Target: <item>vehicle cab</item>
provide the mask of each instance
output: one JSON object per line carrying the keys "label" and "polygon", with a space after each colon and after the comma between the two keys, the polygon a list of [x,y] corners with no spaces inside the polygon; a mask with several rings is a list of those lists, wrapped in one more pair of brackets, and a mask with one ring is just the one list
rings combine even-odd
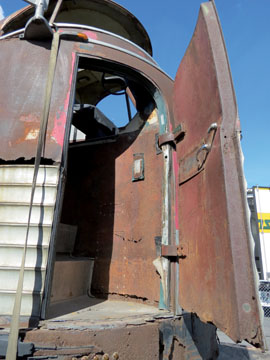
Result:
{"label": "vehicle cab", "polygon": [[[161,69],[152,57],[151,42],[142,24],[128,11],[112,1],[106,0],[51,1],[40,9],[38,1],[1,21],[0,100],[0,182],[2,186],[0,205],[0,318],[2,327],[8,327],[11,321],[20,270],[25,274],[21,294],[20,321],[21,327],[34,329],[39,323],[39,330],[27,331],[24,340],[52,347],[51,329],[60,336],[59,344],[72,328],[74,336],[66,343],[72,347],[76,342],[82,350],[88,343],[81,330],[86,330],[90,340],[98,333],[97,348],[107,353],[116,351],[123,357],[129,351],[140,359],[163,352],[164,359],[168,357],[175,337],[186,347],[173,351],[186,357],[188,345],[196,336],[210,344],[206,350],[191,349],[199,354],[205,350],[210,357],[216,352],[215,325],[237,342],[245,339],[257,346],[263,346],[255,271],[247,209],[240,143],[240,128],[233,86],[221,29],[213,1],[201,5],[196,29],[174,80]],[[149,346],[149,355],[141,355],[138,341],[148,342],[150,332],[158,340]],[[129,326],[134,340],[129,350],[123,347],[123,328]],[[111,345],[104,329],[113,329],[116,343]],[[199,323],[197,335],[190,330],[190,338],[183,329],[192,329],[191,323]],[[138,323],[142,328],[143,339],[139,340],[137,328]],[[49,354],[61,355],[56,349]],[[44,348],[37,354],[46,355]],[[21,260],[25,252],[25,262]]]}

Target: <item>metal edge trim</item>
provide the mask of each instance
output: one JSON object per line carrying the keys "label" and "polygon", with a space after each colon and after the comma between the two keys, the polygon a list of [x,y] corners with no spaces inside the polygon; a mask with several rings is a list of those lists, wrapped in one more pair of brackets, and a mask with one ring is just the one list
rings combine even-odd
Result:
{"label": "metal edge trim", "polygon": [[[147,57],[152,59],[152,61],[149,60],[133,52],[117,46],[104,42],[96,40],[90,39],[88,39],[88,42],[91,43],[107,47],[126,53],[139,59],[151,65],[168,77],[169,79],[173,80],[173,78],[160,68],[160,67],[156,62],[146,51],[130,41],[120,36],[98,28],[90,27],[84,25],[74,24],[58,23],[53,24],[60,27],[70,27],[81,28],[81,29],[97,31],[111,35],[114,37],[119,38],[133,45],[139,49],[147,55]],[[12,33],[7,34],[1,37],[0,36],[0,40],[2,40],[6,38],[23,32],[24,30],[23,28]]]}
{"label": "metal edge trim", "polygon": [[99,28],[85,25],[70,23],[54,23],[52,24],[59,28],[65,27],[64,28],[68,27],[77,28],[88,30],[90,30],[113,36],[114,37],[122,40],[134,46],[144,53],[148,58],[152,59],[153,63],[156,63],[154,64],[158,65],[157,63],[149,53],[138,45],[127,39],[121,36],[106,30]]}

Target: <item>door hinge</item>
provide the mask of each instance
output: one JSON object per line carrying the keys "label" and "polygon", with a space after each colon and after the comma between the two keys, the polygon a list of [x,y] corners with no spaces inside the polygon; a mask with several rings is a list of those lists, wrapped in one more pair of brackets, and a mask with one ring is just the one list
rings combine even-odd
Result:
{"label": "door hinge", "polygon": [[181,124],[180,124],[171,132],[167,132],[161,135],[159,135],[158,140],[158,146],[160,147],[166,144],[173,144],[174,148],[178,142],[184,138],[185,132],[182,128]]}
{"label": "door hinge", "polygon": [[171,258],[171,257],[184,258],[186,257],[186,253],[185,255],[183,251],[184,250],[183,246],[179,245],[163,245],[162,243],[161,248],[161,256]]}

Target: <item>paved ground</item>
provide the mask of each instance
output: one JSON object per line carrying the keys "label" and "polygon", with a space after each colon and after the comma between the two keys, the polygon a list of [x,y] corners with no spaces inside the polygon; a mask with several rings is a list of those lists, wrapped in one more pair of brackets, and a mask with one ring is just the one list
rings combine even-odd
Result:
{"label": "paved ground", "polygon": [[[242,342],[241,344],[236,344],[222,332],[218,331],[218,336],[220,340],[220,351],[219,360],[245,360],[270,359],[270,351],[263,353],[256,349],[246,342]],[[264,317],[264,328],[267,345],[270,350],[270,317]]]}

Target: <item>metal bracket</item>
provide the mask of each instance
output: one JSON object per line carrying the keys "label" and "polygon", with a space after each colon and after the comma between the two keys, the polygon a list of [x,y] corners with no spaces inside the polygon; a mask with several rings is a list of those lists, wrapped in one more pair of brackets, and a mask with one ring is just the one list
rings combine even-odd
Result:
{"label": "metal bracket", "polygon": [[159,136],[158,141],[158,146],[160,147],[166,144],[173,144],[175,147],[180,140],[180,138],[183,138],[185,134],[185,131],[182,130],[182,128],[181,124],[175,128],[172,132],[167,132]]}
{"label": "metal bracket", "polygon": [[53,37],[53,32],[47,20],[44,16],[44,13],[47,9],[49,4],[49,0],[24,0],[27,2],[35,6],[35,15],[31,18],[30,18],[25,27],[24,36],[23,34],[23,39],[30,40],[45,40],[52,39]]}
{"label": "metal bracket", "polygon": [[217,123],[212,123],[209,127],[207,131],[207,135],[205,139],[203,139],[200,145],[195,147],[187,156],[180,160],[179,167],[179,185],[180,185],[193,177],[199,173],[203,170],[208,155],[212,148],[213,143],[216,132],[218,127]]}
{"label": "metal bracket", "polygon": [[161,256],[170,258],[172,257],[181,258],[185,258],[186,256],[183,251],[184,250],[183,246],[179,245],[163,245],[162,243],[161,248]]}
{"label": "metal bracket", "polygon": [[143,180],[144,180],[144,167],[145,169],[144,160],[144,155],[143,153],[139,153],[137,154],[133,154],[133,158],[132,177],[132,182]]}

